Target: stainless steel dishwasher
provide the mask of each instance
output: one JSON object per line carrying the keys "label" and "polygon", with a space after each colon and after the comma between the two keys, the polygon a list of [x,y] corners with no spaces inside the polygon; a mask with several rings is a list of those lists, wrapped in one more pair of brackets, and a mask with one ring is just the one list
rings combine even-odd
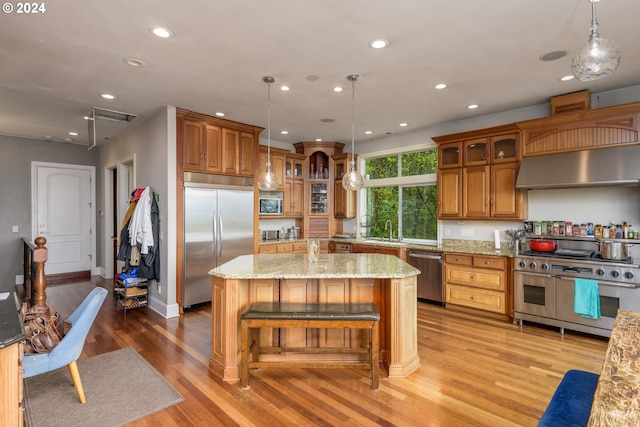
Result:
{"label": "stainless steel dishwasher", "polygon": [[443,258],[442,253],[429,251],[409,250],[408,263],[421,271],[417,278],[417,292],[418,300],[443,306],[445,305],[444,300],[442,273],[442,263]]}

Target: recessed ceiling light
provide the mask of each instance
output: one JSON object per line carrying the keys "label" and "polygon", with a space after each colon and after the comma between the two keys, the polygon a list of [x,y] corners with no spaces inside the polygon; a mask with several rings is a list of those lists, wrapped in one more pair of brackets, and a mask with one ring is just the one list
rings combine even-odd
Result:
{"label": "recessed ceiling light", "polygon": [[560,81],[564,82],[569,81],[574,79],[574,75],[567,75],[559,78],[559,82]]}
{"label": "recessed ceiling light", "polygon": [[100,94],[100,96],[105,99],[111,100],[115,99],[115,96],[107,93],[104,93]]}
{"label": "recessed ceiling light", "polygon": [[285,85],[284,85],[279,88],[283,91],[289,91],[290,89],[290,87]]}
{"label": "recessed ceiling light", "polygon": [[333,91],[336,92],[342,92],[343,90],[343,88],[341,87],[334,87]]}
{"label": "recessed ceiling light", "polygon": [[69,132],[69,135],[74,136],[78,136],[78,133],[76,132]]}
{"label": "recessed ceiling light", "polygon": [[435,84],[435,89],[436,89],[440,90],[445,88],[448,86],[444,83],[440,83],[436,85]]}
{"label": "recessed ceiling light", "polygon": [[374,39],[369,42],[369,47],[376,49],[381,49],[386,47],[389,45],[389,41],[385,39],[381,38],[377,38],[379,39]]}
{"label": "recessed ceiling light", "polygon": [[82,117],[86,120],[92,120],[94,119],[88,116],[87,116]]}
{"label": "recessed ceiling light", "polygon": [[316,138],[315,141],[318,142],[322,142],[322,138]]}
{"label": "recessed ceiling light", "polygon": [[326,123],[331,123],[335,121],[334,119],[330,118],[324,118],[320,119],[321,122]]}
{"label": "recessed ceiling light", "polygon": [[566,56],[567,52],[562,50],[557,50],[559,51],[555,51],[549,52],[539,57],[540,61],[547,62],[556,60],[562,58]]}
{"label": "recessed ceiling light", "polygon": [[73,141],[73,139],[71,138],[64,138],[64,141],[69,142]]}
{"label": "recessed ceiling light", "polygon": [[280,132],[282,135],[287,135],[289,132],[285,130],[284,130]]}
{"label": "recessed ceiling light", "polygon": [[364,132],[364,134],[369,135],[373,134],[373,132],[369,130],[368,130]]}
{"label": "recessed ceiling light", "polygon": [[223,112],[216,112],[215,115],[219,117],[224,117],[225,115],[225,113]]}
{"label": "recessed ceiling light", "polygon": [[469,109],[476,109],[480,106],[476,104],[471,104],[466,107]]}
{"label": "recessed ceiling light", "polygon": [[161,38],[170,38],[174,36],[173,32],[166,28],[157,26],[158,27],[152,27],[150,30],[154,36]]}
{"label": "recessed ceiling light", "polygon": [[143,67],[146,65],[145,62],[140,59],[136,58],[129,57],[123,59],[123,62],[128,65],[135,68]]}
{"label": "recessed ceiling light", "polygon": [[408,123],[404,122],[402,123],[400,123],[399,126],[404,127],[408,126]]}
{"label": "recessed ceiling light", "polygon": [[306,75],[306,80],[310,81],[314,81],[318,80],[319,77],[316,75],[308,75],[307,77]]}

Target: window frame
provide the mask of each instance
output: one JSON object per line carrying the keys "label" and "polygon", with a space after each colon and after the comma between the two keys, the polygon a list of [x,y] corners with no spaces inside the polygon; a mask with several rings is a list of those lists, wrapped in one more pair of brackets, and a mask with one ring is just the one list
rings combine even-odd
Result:
{"label": "window frame", "polygon": [[[378,187],[382,187],[395,186],[399,187],[399,206],[402,206],[402,187],[408,187],[430,185],[437,185],[437,170],[436,173],[428,174],[405,176],[399,176],[395,178],[367,179],[365,177],[363,189]],[[402,165],[402,155],[413,152],[424,151],[437,150],[437,146],[434,142],[388,150],[366,153],[358,156],[358,170],[365,171],[366,160],[379,157],[390,156],[398,156],[398,175],[401,175]],[[442,230],[442,222],[437,218],[437,236],[436,240],[417,239],[402,237],[402,242],[427,245],[438,244],[441,242]],[[367,214],[366,191],[359,191],[357,199],[357,210],[359,217]],[[402,230],[402,215],[398,215],[399,235]],[[356,228],[357,232],[357,237],[360,237],[361,230],[358,223]]]}

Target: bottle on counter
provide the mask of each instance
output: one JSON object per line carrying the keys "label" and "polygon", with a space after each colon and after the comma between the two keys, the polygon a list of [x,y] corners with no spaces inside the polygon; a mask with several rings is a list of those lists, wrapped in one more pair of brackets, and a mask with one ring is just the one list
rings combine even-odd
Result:
{"label": "bottle on counter", "polygon": [[594,233],[594,237],[597,238],[602,238],[603,236],[603,232],[601,224],[596,224],[595,226]]}
{"label": "bottle on counter", "polygon": [[580,237],[581,232],[580,225],[576,223],[573,227],[573,236],[576,237]]}
{"label": "bottle on counter", "polygon": [[542,221],[541,226],[541,234],[542,236],[546,236],[547,234],[547,223],[546,221]]}
{"label": "bottle on counter", "polygon": [[559,225],[558,234],[560,236],[565,236],[566,230],[566,225],[565,221],[559,221]]}
{"label": "bottle on counter", "polygon": [[568,236],[573,236],[573,225],[572,221],[566,221],[565,226],[565,235]]}
{"label": "bottle on counter", "polygon": [[593,237],[594,235],[594,224],[590,222],[587,225],[587,236],[589,237]]}
{"label": "bottle on counter", "polygon": [[608,239],[609,237],[610,239],[610,228],[606,225],[602,227],[602,238]]}
{"label": "bottle on counter", "polygon": [[538,236],[542,235],[542,223],[540,220],[536,220],[534,224],[534,233],[537,237]]}
{"label": "bottle on counter", "polygon": [[555,220],[552,224],[552,231],[551,235],[555,236],[559,236],[559,221]]}
{"label": "bottle on counter", "polygon": [[587,237],[587,224],[584,224],[584,223],[580,225],[580,231],[579,236],[582,237]]}
{"label": "bottle on counter", "polygon": [[617,224],[616,227],[615,235],[617,239],[622,239],[623,237],[623,233],[622,226],[621,224]]}
{"label": "bottle on counter", "polygon": [[628,234],[629,228],[625,220],[622,225],[622,234],[623,232],[622,238],[626,239],[628,238]]}

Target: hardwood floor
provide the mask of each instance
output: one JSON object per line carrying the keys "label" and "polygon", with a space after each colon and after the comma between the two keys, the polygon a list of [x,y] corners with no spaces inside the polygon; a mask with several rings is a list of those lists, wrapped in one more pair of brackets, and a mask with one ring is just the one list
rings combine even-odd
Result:
{"label": "hardwood floor", "polygon": [[522,329],[517,325],[460,313],[418,302],[418,341],[421,367],[403,380],[381,377],[379,391],[371,391],[368,372],[348,369],[271,369],[251,373],[251,388],[243,391],[238,384],[227,384],[208,372],[210,347],[210,305],[204,305],[188,310],[181,318],[165,319],[148,308],[130,310],[125,317],[113,299],[111,282],[92,277],[92,281],[47,287],[47,303],[66,317],[94,286],[105,286],[110,292],[85,344],[83,358],[130,346],[138,352],[166,378],[185,398],[183,402],[131,424],[130,426],[432,426],[535,426],[563,375],[568,369],[580,369],[599,373],[607,345],[607,339],[569,332],[563,336],[556,330],[525,324]]}

